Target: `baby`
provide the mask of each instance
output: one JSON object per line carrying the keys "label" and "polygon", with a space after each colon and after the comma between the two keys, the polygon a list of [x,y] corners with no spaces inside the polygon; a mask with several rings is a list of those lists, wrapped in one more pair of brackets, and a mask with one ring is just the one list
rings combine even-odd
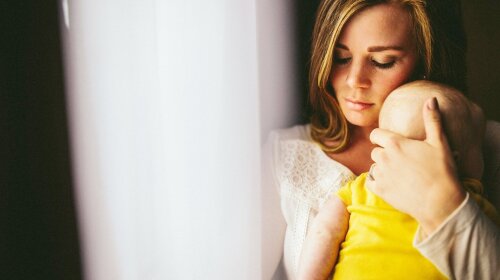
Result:
{"label": "baby", "polygon": [[[447,279],[442,273],[413,247],[413,241],[418,225],[412,217],[396,210],[365,187],[365,182],[369,182],[365,172],[341,188],[325,204],[320,210],[313,223],[304,243],[299,270],[299,279],[325,279],[333,272],[333,279]],[[458,91],[447,86],[427,81],[417,81],[402,86],[391,93],[385,101],[379,116],[379,127],[395,132],[409,138],[419,140],[425,139],[425,131],[423,122],[422,109],[426,100],[433,97],[437,98],[441,114],[443,127],[455,159],[457,170],[465,188],[492,219],[498,221],[494,207],[481,197],[482,186],[479,180],[482,176],[483,168],[481,145],[485,122],[481,110],[474,104],[470,102]]]}

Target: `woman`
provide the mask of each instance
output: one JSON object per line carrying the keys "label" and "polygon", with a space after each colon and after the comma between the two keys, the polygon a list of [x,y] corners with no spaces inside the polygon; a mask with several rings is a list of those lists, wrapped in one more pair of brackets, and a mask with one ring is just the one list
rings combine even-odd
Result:
{"label": "woman", "polygon": [[351,0],[323,0],[319,7],[313,36],[310,75],[310,102],[313,109],[310,124],[272,133],[266,153],[269,157],[264,166],[264,194],[263,279],[271,278],[281,257],[285,275],[291,279],[295,278],[303,242],[312,219],[327,197],[347,181],[374,166],[371,173],[377,184],[373,191],[394,207],[414,217],[420,224],[415,240],[416,248],[450,278],[490,279],[496,273],[500,245],[498,229],[482,214],[460,185],[455,175],[453,162],[440,126],[438,108],[431,108],[426,116],[427,141],[414,141],[377,129],[380,107],[389,93],[398,86],[415,79],[426,79],[448,84],[465,92],[465,39],[461,26],[460,3],[456,1],[389,0],[385,1]]}

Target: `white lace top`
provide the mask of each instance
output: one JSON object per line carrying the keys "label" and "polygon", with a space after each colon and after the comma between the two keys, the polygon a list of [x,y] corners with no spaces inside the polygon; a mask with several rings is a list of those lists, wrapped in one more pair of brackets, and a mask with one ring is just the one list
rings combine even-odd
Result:
{"label": "white lace top", "polygon": [[286,222],[286,231],[284,241],[284,253],[283,264],[289,279],[293,279],[292,275],[296,275],[298,262],[303,242],[312,219],[316,215],[317,211],[331,194],[355,176],[348,168],[327,156],[317,144],[313,142],[310,136],[310,125],[298,126],[272,133],[269,140],[272,146],[274,160],[273,165],[276,187],[280,196],[282,212]]}

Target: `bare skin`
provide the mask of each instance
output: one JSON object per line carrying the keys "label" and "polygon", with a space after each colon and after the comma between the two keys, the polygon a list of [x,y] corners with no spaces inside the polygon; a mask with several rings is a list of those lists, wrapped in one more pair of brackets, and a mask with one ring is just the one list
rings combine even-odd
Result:
{"label": "bare skin", "polygon": [[[426,136],[424,141],[412,140],[386,130],[378,128],[378,117],[384,101],[392,91],[409,80],[413,73],[418,59],[411,34],[411,24],[407,12],[399,6],[391,4],[380,4],[362,10],[348,22],[341,33],[336,46],[330,81],[342,113],[349,123],[351,138],[347,148],[341,152],[328,154],[328,156],[346,166],[356,175],[368,171],[373,162],[377,163],[374,173],[376,180],[369,185],[370,190],[400,211],[408,214],[418,221],[424,233],[429,234],[436,230],[465,199],[465,193],[458,181],[452,155],[443,132],[437,107],[430,99],[423,108]],[[323,244],[333,244],[334,248],[327,246],[331,250],[318,259],[310,258],[308,253],[325,249],[307,240],[304,245],[299,266],[299,279],[327,279],[336,261],[336,253],[332,254],[340,244],[339,237],[348,230],[345,222],[321,228],[312,227],[312,235],[318,240],[322,240]],[[340,199],[332,199],[326,207],[337,214],[339,221],[348,220],[349,216]],[[340,233],[331,234],[326,232],[334,225]],[[325,221],[320,211],[318,219]]]}
{"label": "bare skin", "polygon": [[376,147],[369,139],[369,136],[373,128],[356,127],[352,134],[351,141],[349,145],[345,151],[338,153],[327,153],[328,156],[336,161],[341,163],[351,170],[356,176],[368,170],[373,162],[371,158],[371,153],[372,149]]}
{"label": "bare skin", "polygon": [[[426,135],[425,141],[412,140],[380,128],[373,131],[370,137],[371,141],[379,146],[372,151],[372,158],[377,164],[373,171],[376,182],[366,186],[401,212],[408,213],[418,221],[424,233],[429,234],[436,230],[444,221],[465,199],[465,193],[457,179],[455,167],[447,141],[442,129],[441,120],[435,100],[430,99],[423,110],[424,124]],[[422,175],[418,181],[408,181],[408,176],[414,176],[415,172]],[[421,189],[417,194],[411,190],[416,188]],[[399,168],[403,163],[407,168]],[[440,205],[438,210],[435,205]],[[393,191],[397,186],[397,190]]]}
{"label": "bare skin", "polygon": [[[395,208],[410,209],[416,220],[420,223],[424,233],[430,233],[464,200],[465,195],[457,181],[448,182],[446,177],[442,181],[439,175],[443,172],[456,172],[454,163],[441,160],[426,162],[416,161],[421,166],[431,166],[436,170],[436,174],[428,174],[425,195],[416,196],[407,190],[414,187],[411,182],[393,183],[390,178],[383,178],[379,181],[379,173],[374,172],[375,180],[366,180],[365,185],[375,193],[394,200],[393,204]],[[392,136],[404,139],[400,134],[420,140],[425,138],[426,150],[419,149],[419,157],[423,151],[426,159],[433,156],[426,153],[434,153],[434,156],[445,156],[445,152],[440,154],[439,150],[449,150],[446,140],[441,130],[441,125],[438,111],[436,110],[434,98],[428,99],[431,96],[435,94],[445,95],[443,92],[435,93],[430,93],[421,88],[419,93],[399,91],[395,93],[384,109],[381,118],[381,127],[387,128],[391,127],[396,133]],[[335,195],[327,201],[314,220],[304,243],[299,270],[298,279],[328,279],[336,263],[340,249],[340,245],[344,240],[347,233],[350,215],[341,199]],[[393,195],[395,188],[402,189],[410,194],[405,197],[403,201],[399,201],[400,196]],[[429,203],[438,203],[443,206],[440,212],[426,210],[431,206],[425,207]],[[423,107],[423,114],[419,114],[416,106],[428,98]],[[412,115],[404,115],[399,109],[401,108]],[[374,149],[381,153],[388,152],[381,148]],[[392,165],[393,170],[402,170],[398,166]],[[421,207],[411,206],[416,200]],[[383,184],[395,184],[393,188],[384,186]],[[451,189],[447,192],[442,192],[442,187]],[[386,147],[394,148],[391,143],[386,143]],[[416,96],[411,94],[420,94],[421,98],[415,99]],[[392,162],[387,163],[379,160],[381,164],[391,164]],[[462,143],[468,147],[474,144]],[[378,130],[384,132],[389,133],[389,130]],[[408,124],[412,124],[414,128],[410,128]],[[400,103],[403,99],[407,103]],[[422,126],[422,115],[424,120]],[[419,144],[419,140],[414,143]],[[445,193],[446,197],[441,196]],[[460,104],[464,107],[468,106]]]}
{"label": "bare skin", "polygon": [[370,132],[378,126],[378,115],[385,99],[389,93],[407,81],[411,75],[417,61],[417,57],[411,33],[411,24],[407,12],[397,5],[381,4],[363,10],[353,17],[345,27],[340,36],[335,51],[334,63],[330,80],[342,112],[349,123],[349,127],[351,139],[347,148],[341,152],[328,154],[328,156],[346,166],[357,175],[368,170],[373,162],[370,155],[374,146],[369,139]]}

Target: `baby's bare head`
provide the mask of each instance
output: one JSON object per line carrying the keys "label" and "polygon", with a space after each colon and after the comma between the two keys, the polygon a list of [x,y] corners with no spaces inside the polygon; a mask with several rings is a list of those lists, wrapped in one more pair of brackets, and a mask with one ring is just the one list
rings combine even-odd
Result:
{"label": "baby's bare head", "polygon": [[485,121],[481,109],[471,102],[460,92],[452,87],[428,81],[416,81],[404,85],[393,91],[386,99],[380,113],[379,120],[379,127],[402,135],[411,139],[422,140],[426,138],[423,120],[423,106],[428,99],[435,97],[438,101],[443,127],[451,149],[456,155],[455,159],[460,173],[464,176],[476,178],[481,177],[483,167],[481,149],[481,145]]}
{"label": "baby's bare head", "polygon": [[[458,91],[453,88],[440,84],[427,81],[416,81],[404,85],[393,91],[386,99],[380,113],[379,120],[379,127],[389,130],[413,139],[421,140],[425,139],[425,132],[422,114],[423,106],[426,101],[432,97],[436,97],[442,114],[444,114],[444,122],[454,123],[461,119],[465,119],[468,117],[469,103],[465,97]],[[447,119],[445,112],[449,112],[455,116],[455,118]]]}

